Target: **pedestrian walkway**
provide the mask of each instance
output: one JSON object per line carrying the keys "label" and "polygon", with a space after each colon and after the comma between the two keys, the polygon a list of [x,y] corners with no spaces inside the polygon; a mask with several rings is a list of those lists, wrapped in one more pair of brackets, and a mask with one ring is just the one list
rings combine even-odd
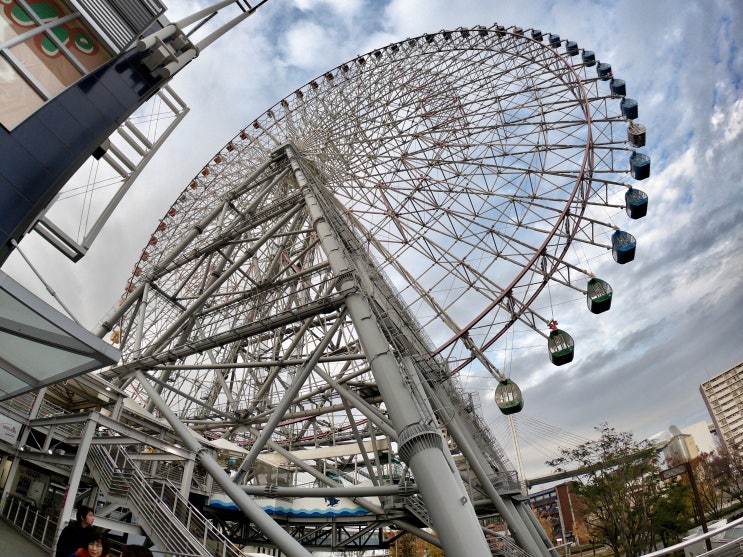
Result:
{"label": "pedestrian walkway", "polygon": [[49,553],[24,535],[13,526],[0,518],[0,538],[2,545],[1,554],[28,557],[49,557]]}

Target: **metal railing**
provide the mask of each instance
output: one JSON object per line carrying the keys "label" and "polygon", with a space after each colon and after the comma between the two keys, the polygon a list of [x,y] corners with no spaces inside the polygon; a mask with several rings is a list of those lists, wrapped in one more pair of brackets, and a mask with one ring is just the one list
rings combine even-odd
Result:
{"label": "metal railing", "polygon": [[192,539],[187,530],[173,517],[168,516],[168,512],[157,498],[153,490],[143,481],[138,481],[135,469],[127,466],[126,462],[117,462],[105,447],[93,445],[88,456],[88,463],[95,475],[100,487],[109,496],[123,498],[136,518],[137,522],[153,541],[169,551],[207,555],[203,548],[199,548],[196,540]]}
{"label": "metal railing", "polygon": [[155,480],[153,487],[162,503],[167,504],[172,514],[209,550],[210,554],[216,557],[242,557],[241,551],[223,534],[219,531],[194,507],[190,503],[169,480]]}
{"label": "metal railing", "polygon": [[530,554],[525,551],[520,547],[510,538],[501,534],[495,533],[488,533],[486,538],[492,555],[512,557],[530,557]]}
{"label": "metal railing", "polygon": [[132,511],[136,515],[138,523],[152,540],[163,546],[164,551],[180,554],[201,555],[208,557],[240,557],[240,551],[179,493],[177,488],[166,480],[157,480],[157,489],[149,482],[123,448],[94,445],[89,454],[88,463],[97,473],[101,488],[110,496],[124,498]]}
{"label": "metal railing", "polygon": [[31,410],[36,397],[36,393],[26,393],[0,402],[0,410],[10,411],[11,414],[15,413],[24,418],[29,418]]}
{"label": "metal railing", "polygon": [[[182,483],[184,472],[184,467],[182,463],[172,462],[160,462],[157,466],[157,475],[158,479],[166,479],[174,485],[178,485]],[[208,475],[194,471],[191,478],[191,487],[205,492],[207,491],[208,479]]]}
{"label": "metal railing", "polygon": [[[5,410],[10,414],[10,418],[16,415],[26,420],[30,419],[32,408],[38,393],[31,392],[3,401],[0,405],[0,411]],[[70,414],[61,407],[44,400],[43,400],[34,419],[42,419],[60,416],[66,416]],[[77,423],[54,425],[55,429],[58,435],[68,438],[81,436],[84,425],[84,419]]]}
{"label": "metal railing", "polygon": [[[687,547],[709,538],[713,539],[713,544],[718,542],[714,539],[732,528],[743,525],[743,518],[739,518],[721,527],[686,540],[680,543],[645,555],[644,557],[660,557],[672,554]],[[706,552],[699,555],[699,557],[739,557],[743,556],[743,538],[737,538]]]}
{"label": "metal railing", "polygon": [[429,527],[432,527],[432,522],[426,506],[425,505],[422,498],[418,495],[413,495],[403,499],[405,508]]}
{"label": "metal railing", "polygon": [[45,549],[50,550],[53,546],[57,523],[55,519],[41,514],[29,503],[15,497],[11,496],[6,499],[2,509],[2,516],[33,541]]}

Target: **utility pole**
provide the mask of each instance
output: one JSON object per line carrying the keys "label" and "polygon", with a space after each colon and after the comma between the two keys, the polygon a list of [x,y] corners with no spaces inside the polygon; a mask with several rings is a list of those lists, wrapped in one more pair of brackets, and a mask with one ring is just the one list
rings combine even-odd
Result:
{"label": "utility pole", "polygon": [[[694,498],[703,532],[708,533],[708,528],[701,500],[693,472],[693,468],[690,460],[686,460],[684,463],[685,470],[689,478]],[[707,552],[712,550],[711,540],[708,536],[705,540]]]}

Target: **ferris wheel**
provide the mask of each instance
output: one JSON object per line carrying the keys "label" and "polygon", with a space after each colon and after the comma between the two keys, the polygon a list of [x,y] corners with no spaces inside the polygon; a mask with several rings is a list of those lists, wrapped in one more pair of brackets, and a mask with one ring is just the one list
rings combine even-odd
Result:
{"label": "ferris wheel", "polygon": [[517,387],[490,360],[502,336],[517,323],[545,338],[546,356],[557,366],[573,360],[574,340],[559,327],[548,301],[560,290],[585,296],[589,310],[597,314],[610,308],[612,287],[590,271],[590,260],[609,250],[619,265],[633,260],[636,240],[624,227],[646,214],[648,197],[633,185],[649,176],[650,158],[638,150],[645,145],[645,128],[637,122],[637,101],[626,96],[626,84],[592,53],[554,34],[496,25],[428,34],[389,45],[346,62],[297,89],[239,131],[188,184],[158,224],[133,271],[119,308],[106,320],[125,356],[113,373],[148,408],[167,406],[185,423],[209,438],[224,437],[251,450],[238,475],[255,480],[261,454],[287,450],[298,460],[303,450],[354,445],[347,453],[327,451],[323,466],[344,480],[349,465],[367,468],[366,476],[382,479],[412,473],[443,546],[454,552],[470,528],[435,501],[434,490],[453,496],[461,486],[457,476],[448,490],[437,480],[449,459],[419,458],[421,450],[455,445],[459,457],[476,470],[476,488],[489,495],[521,546],[539,553],[532,523],[502,501],[519,492],[510,482],[493,492],[492,475],[513,476],[513,469],[473,408],[476,402],[460,388],[456,375],[468,366],[484,366],[498,382],[498,405],[504,413],[516,412],[524,405]]}

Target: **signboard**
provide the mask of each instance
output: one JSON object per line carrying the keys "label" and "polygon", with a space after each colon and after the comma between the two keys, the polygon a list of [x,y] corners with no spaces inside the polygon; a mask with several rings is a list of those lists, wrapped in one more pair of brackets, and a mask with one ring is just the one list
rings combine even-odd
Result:
{"label": "signboard", "polygon": [[680,475],[686,472],[686,464],[682,464],[665,470],[660,471],[660,476],[662,480],[666,480],[673,477]]}
{"label": "signboard", "polygon": [[0,440],[13,445],[17,442],[20,432],[22,424],[3,414],[0,414]]}
{"label": "signboard", "polygon": [[33,502],[37,507],[41,507],[49,488],[50,482],[50,476],[20,465],[18,469],[11,493],[25,500]]}

